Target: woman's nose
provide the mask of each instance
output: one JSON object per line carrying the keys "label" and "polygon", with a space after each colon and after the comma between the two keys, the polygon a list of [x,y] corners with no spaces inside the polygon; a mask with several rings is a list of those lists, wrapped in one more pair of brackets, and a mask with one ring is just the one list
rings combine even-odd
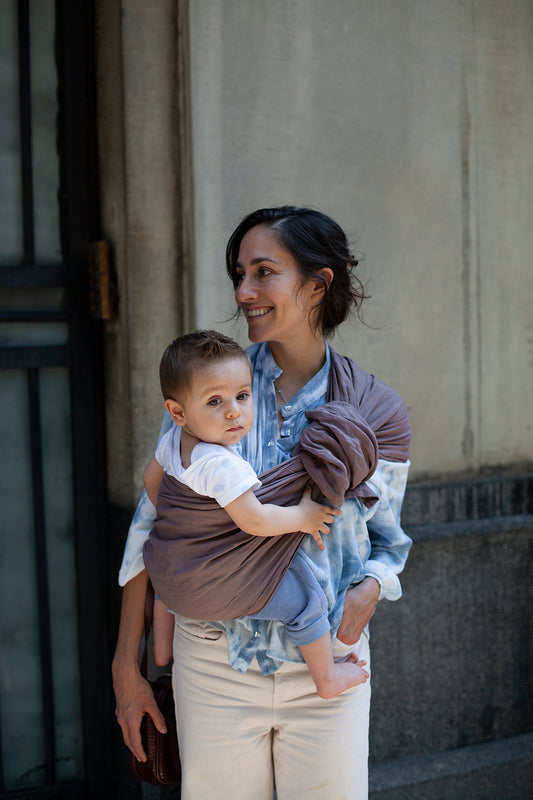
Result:
{"label": "woman's nose", "polygon": [[257,296],[257,292],[252,277],[243,276],[239,282],[235,292],[235,299],[238,304],[248,302]]}

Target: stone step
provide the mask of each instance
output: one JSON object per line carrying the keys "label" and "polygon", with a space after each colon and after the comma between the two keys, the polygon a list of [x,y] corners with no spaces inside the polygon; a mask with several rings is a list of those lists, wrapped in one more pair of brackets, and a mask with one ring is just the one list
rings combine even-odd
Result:
{"label": "stone step", "polygon": [[484,744],[476,745],[443,752],[406,758],[384,763],[371,765],[369,779],[369,800],[526,800],[533,797],[533,733]]}

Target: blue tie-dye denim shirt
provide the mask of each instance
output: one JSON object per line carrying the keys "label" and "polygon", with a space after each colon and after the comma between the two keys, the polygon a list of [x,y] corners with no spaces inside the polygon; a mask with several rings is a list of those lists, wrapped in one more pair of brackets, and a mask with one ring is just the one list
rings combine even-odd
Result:
{"label": "blue tie-dye denim shirt", "polygon": [[[346,590],[369,576],[374,577],[381,586],[380,598],[395,600],[402,596],[398,575],[404,566],[412,542],[401,528],[400,512],[406,485],[409,463],[388,462],[380,459],[376,471],[369,482],[379,499],[369,510],[358,498],[346,500],[328,535],[323,537],[326,549],[321,552],[311,536],[305,537],[300,550],[327,595],[332,636],[336,633],[341,620]],[[241,443],[241,452],[258,474],[288,458],[307,422],[304,412],[325,403],[330,363],[329,346],[324,366],[281,410],[283,421],[278,439],[276,393],[273,382],[281,373],[271,354],[268,344],[252,345],[248,350],[254,367],[253,388],[255,419],[253,427]],[[263,675],[277,670],[284,661],[303,661],[299,649],[288,639],[285,626],[281,623],[242,618],[237,620],[211,623],[227,634],[229,661],[235,669],[244,672],[255,656]],[[155,510],[144,492],[132,521],[119,576],[119,585],[124,585],[143,569],[142,546],[152,526]],[[165,432],[173,423],[168,413],[163,421],[161,433]]]}

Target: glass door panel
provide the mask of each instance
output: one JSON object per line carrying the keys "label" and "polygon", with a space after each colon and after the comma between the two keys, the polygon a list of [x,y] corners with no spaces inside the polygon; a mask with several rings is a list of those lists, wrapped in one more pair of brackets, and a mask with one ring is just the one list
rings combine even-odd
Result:
{"label": "glass door panel", "polygon": [[0,57],[1,61],[0,78],[0,262],[18,262],[23,249],[21,163],[20,135],[18,117],[18,93],[17,16],[17,6],[15,0],[6,0],[0,4]]}
{"label": "glass door panel", "polygon": [[58,261],[61,257],[59,239],[59,207],[58,200],[59,178],[59,162],[56,143],[57,89],[57,78],[54,54],[54,39],[55,5],[54,0],[32,0],[29,4],[29,28],[31,75],[31,100],[33,183],[35,253],[36,264]]}
{"label": "glass door panel", "polygon": [[32,470],[30,443],[30,417],[27,378],[23,370],[0,371],[0,440],[2,444],[2,457],[0,461],[0,502],[2,510],[2,533],[0,539],[0,579],[2,587],[2,612],[0,616],[0,650],[1,676],[0,693],[2,756],[5,788],[12,789],[40,785],[39,767],[45,760],[42,692],[39,639],[39,609],[36,574],[37,570],[34,532]]}
{"label": "glass door panel", "polygon": [[68,371],[61,368],[43,368],[40,372],[40,410],[41,422],[44,507],[47,558],[47,579],[49,590],[50,634],[55,725],[56,769],[58,780],[74,779],[82,775],[81,719],[79,673],[77,666],[78,641],[77,618],[77,581],[73,535],[74,518],[71,488],[73,480],[71,455],[70,396]]}

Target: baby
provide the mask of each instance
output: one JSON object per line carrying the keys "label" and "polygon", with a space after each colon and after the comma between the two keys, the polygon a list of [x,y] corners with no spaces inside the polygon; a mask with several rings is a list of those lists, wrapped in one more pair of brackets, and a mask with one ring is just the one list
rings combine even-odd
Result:
{"label": "baby", "polygon": [[[238,454],[236,446],[253,424],[252,378],[249,358],[245,350],[233,340],[213,331],[197,331],[177,339],[164,351],[160,367],[160,379],[166,407],[175,424],[162,438],[144,473],[145,489],[155,506],[164,471],[199,494],[213,498],[222,506],[238,528],[252,536],[271,537],[300,531],[312,535],[320,549],[325,549],[320,535],[329,533],[329,525],[340,511],[312,501],[310,487],[305,490],[298,505],[285,507],[260,503],[253,491],[261,485],[253,468]],[[346,661],[336,663],[333,658],[326,598],[310,568],[297,552],[271,599],[253,618],[283,621],[287,626],[288,637],[299,647],[321,697],[330,698],[367,680],[369,676],[354,654]],[[156,598],[153,625],[155,662],[164,666],[171,659],[174,618],[162,601]]]}

